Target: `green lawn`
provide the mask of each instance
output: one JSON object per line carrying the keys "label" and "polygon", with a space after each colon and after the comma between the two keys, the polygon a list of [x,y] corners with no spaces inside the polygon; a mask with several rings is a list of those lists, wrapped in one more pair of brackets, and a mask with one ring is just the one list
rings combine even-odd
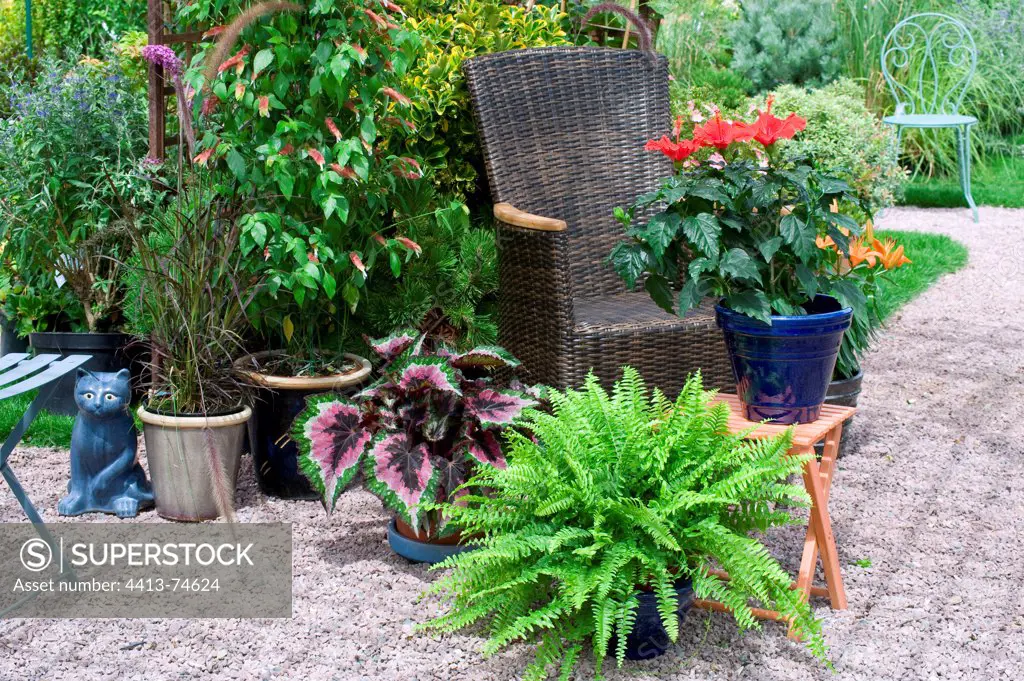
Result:
{"label": "green lawn", "polygon": [[891,237],[904,246],[904,252],[912,263],[886,273],[881,283],[877,302],[883,321],[900,307],[914,298],[935,282],[940,276],[961,269],[968,261],[968,250],[963,244],[945,235],[919,232],[880,230],[875,235],[881,238]]}
{"label": "green lawn", "polygon": [[[986,167],[975,169],[972,173],[972,194],[977,205],[1013,207],[1024,207],[1024,157],[1002,157],[992,160]],[[955,178],[927,178],[919,177],[912,180],[907,186],[904,204],[926,207],[963,207],[967,206],[958,182]]]}
{"label": "green lawn", "polygon": [[[36,446],[51,446],[69,448],[73,423],[73,417],[50,414],[44,411],[38,414],[27,434],[22,440],[22,444]],[[25,413],[35,394],[28,394],[0,402],[0,441],[7,436]]]}

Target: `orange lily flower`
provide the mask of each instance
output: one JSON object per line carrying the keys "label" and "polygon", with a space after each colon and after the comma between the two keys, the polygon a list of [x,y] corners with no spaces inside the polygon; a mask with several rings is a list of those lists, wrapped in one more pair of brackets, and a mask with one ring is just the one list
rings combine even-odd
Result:
{"label": "orange lily flower", "polygon": [[873,244],[881,262],[887,270],[899,267],[903,265],[912,263],[912,261],[904,255],[903,245],[897,246],[895,240],[891,238],[887,239],[884,243],[875,238]]}
{"label": "orange lily flower", "polygon": [[849,247],[849,259],[852,267],[856,267],[862,262],[867,262],[870,267],[874,267],[876,263],[876,257],[882,255],[876,251],[869,248],[863,240],[859,239],[850,240]]}

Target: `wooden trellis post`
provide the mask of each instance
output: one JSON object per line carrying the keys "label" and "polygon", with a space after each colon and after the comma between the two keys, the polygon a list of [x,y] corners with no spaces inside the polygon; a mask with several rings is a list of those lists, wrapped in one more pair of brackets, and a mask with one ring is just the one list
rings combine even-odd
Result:
{"label": "wooden trellis post", "polygon": [[[166,150],[168,146],[176,146],[179,142],[177,136],[167,136],[167,98],[174,94],[174,89],[165,80],[163,67],[150,63],[148,69],[149,141],[149,157],[162,160],[166,158]],[[148,41],[150,45],[194,45],[202,40],[203,31],[194,31],[182,33],[170,33],[164,32],[169,23],[170,11],[163,0],[147,0],[147,15]],[[185,61],[187,65],[191,54],[191,46],[186,51]]]}

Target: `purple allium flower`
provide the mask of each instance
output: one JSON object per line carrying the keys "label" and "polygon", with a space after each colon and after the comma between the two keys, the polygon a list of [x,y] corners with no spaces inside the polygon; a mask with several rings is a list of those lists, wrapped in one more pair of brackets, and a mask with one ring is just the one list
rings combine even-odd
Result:
{"label": "purple allium flower", "polygon": [[148,45],[143,47],[141,52],[144,59],[153,64],[161,66],[172,76],[180,75],[183,68],[183,61],[175,54],[173,50],[165,45]]}

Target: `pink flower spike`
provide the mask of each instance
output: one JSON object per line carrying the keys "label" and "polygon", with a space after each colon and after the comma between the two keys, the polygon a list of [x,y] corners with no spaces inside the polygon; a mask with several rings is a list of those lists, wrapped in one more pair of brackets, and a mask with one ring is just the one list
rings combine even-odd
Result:
{"label": "pink flower spike", "polygon": [[342,135],[340,131],[331,117],[327,117],[325,120],[325,124],[329,132],[335,137],[336,141],[340,141]]}
{"label": "pink flower spike", "polygon": [[366,268],[358,254],[353,250],[349,255],[349,259],[359,272],[365,277],[366,275]]}
{"label": "pink flower spike", "polygon": [[269,117],[269,100],[268,96],[261,96],[258,101],[258,109],[260,117]]}
{"label": "pink flower spike", "polygon": [[313,148],[307,148],[306,150],[309,157],[313,159],[318,165],[322,170],[325,165],[325,160],[323,156],[317,149]]}

